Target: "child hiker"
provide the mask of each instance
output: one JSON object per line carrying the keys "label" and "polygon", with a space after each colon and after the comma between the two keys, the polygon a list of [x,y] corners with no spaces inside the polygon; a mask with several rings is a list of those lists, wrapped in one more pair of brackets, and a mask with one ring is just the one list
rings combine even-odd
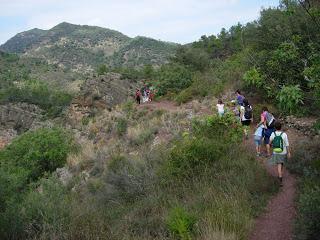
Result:
{"label": "child hiker", "polygon": [[287,134],[285,132],[281,131],[281,123],[278,121],[274,122],[275,132],[272,133],[270,137],[270,142],[273,150],[273,154],[271,159],[271,163],[275,165],[277,165],[277,169],[279,181],[281,186],[282,186],[283,173],[283,168],[284,164],[291,155],[289,147],[289,143]]}
{"label": "child hiker", "polygon": [[261,144],[263,136],[264,129],[264,125],[262,124],[260,124],[257,128],[254,134],[254,141],[256,148],[256,154],[257,156],[261,156]]}
{"label": "child hiker", "polygon": [[224,114],[225,110],[224,109],[224,105],[221,99],[219,99],[217,104],[216,107],[217,105],[218,114],[221,118]]}

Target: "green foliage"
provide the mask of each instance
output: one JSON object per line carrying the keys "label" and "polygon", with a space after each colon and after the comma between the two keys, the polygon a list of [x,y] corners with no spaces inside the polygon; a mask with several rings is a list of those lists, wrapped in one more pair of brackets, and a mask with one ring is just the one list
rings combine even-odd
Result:
{"label": "green foliage", "polygon": [[146,65],[145,65],[143,69],[144,77],[148,79],[152,78],[154,75],[154,70],[152,66],[153,65],[148,64]]}
{"label": "green foliage", "polygon": [[318,131],[319,134],[320,132],[320,119],[318,119],[313,126],[313,128],[317,131]]}
{"label": "green foliage", "polygon": [[26,133],[16,139],[9,145],[5,149],[0,152],[0,160],[3,167],[9,172],[18,173],[21,169],[27,179],[30,180],[35,180],[42,176],[45,173],[54,171],[57,167],[62,167],[65,163],[67,155],[70,150],[70,138],[63,130],[58,128],[50,129],[44,129],[46,128]]}
{"label": "green foliage", "polygon": [[261,87],[263,83],[263,78],[259,72],[258,70],[259,69],[253,68],[245,72],[245,73],[243,77],[244,80],[246,85],[251,86]]}
{"label": "green foliage", "polygon": [[14,84],[7,88],[0,90],[0,102],[24,102],[37,105],[46,111],[47,115],[51,117],[55,117],[60,115],[64,108],[70,104],[72,97],[69,93],[63,91],[57,90],[51,88],[46,84],[42,82],[33,80],[28,80]]}
{"label": "green foliage", "polygon": [[185,240],[191,240],[192,238],[192,233],[193,233],[196,222],[196,218],[187,212],[184,208],[180,207],[175,207],[177,208],[173,208],[170,212],[167,220],[167,224],[169,229],[172,234],[178,237],[178,239]]}
{"label": "green foliage", "polygon": [[278,99],[280,109],[290,114],[297,113],[300,109],[301,111],[301,106],[303,102],[302,90],[300,89],[299,85],[294,85],[296,86],[283,86],[281,90],[278,94],[277,97],[277,101]]}
{"label": "green foliage", "polygon": [[[47,202],[34,202],[37,207],[26,209],[19,206],[24,200],[25,194],[31,189],[30,196],[37,186],[36,181],[42,177],[46,176],[57,168],[64,166],[68,153],[72,150],[71,137],[61,129],[57,128],[52,129],[40,129],[26,133],[20,136],[4,149],[0,151],[0,192],[4,194],[0,198],[0,237],[8,239],[21,237],[25,222],[31,223],[30,219],[24,219],[24,213],[34,221],[34,219],[28,214],[32,211],[39,211],[37,216],[46,218],[40,210],[38,204],[43,204],[42,212],[45,206],[50,209]],[[53,217],[52,213],[61,214],[52,210],[57,206],[52,206],[51,213],[45,212]],[[34,199],[28,201],[32,204]]]}
{"label": "green foliage", "polygon": [[102,64],[98,66],[97,71],[98,75],[103,75],[107,73],[108,71],[108,69],[106,65],[104,64]]}
{"label": "green foliage", "polygon": [[185,67],[181,65],[175,64],[170,64],[166,65],[163,65],[158,72],[157,76],[159,81],[159,85],[158,94],[163,95],[169,92],[171,92],[175,93],[190,86],[192,82],[192,72]]}
{"label": "green foliage", "polygon": [[116,122],[116,132],[119,136],[123,136],[127,131],[127,129],[128,123],[126,119],[122,118],[118,118]]}
{"label": "green foliage", "polygon": [[320,233],[319,231],[320,227],[319,223],[320,213],[320,174],[319,144],[320,144],[319,140],[308,140],[300,143],[296,148],[294,155],[288,166],[291,171],[299,176],[299,183],[297,201],[297,217],[295,225],[295,239],[300,240],[316,239]]}
{"label": "green foliage", "polygon": [[166,164],[165,171],[170,175],[178,177],[189,178],[189,177],[200,173],[204,169],[209,166],[213,167],[216,165],[220,165],[226,151],[241,139],[242,133],[242,128],[233,116],[227,114],[225,117],[221,118],[218,116],[211,116],[201,121],[196,120],[193,124],[193,130],[194,136],[186,138],[176,144],[171,152],[169,159]]}
{"label": "green foliage", "polygon": [[206,51],[201,48],[180,47],[177,51],[174,58],[173,57],[173,61],[178,63],[179,64],[187,66],[194,70],[199,71],[203,71],[207,68],[209,67],[210,59],[209,60],[209,55]]}

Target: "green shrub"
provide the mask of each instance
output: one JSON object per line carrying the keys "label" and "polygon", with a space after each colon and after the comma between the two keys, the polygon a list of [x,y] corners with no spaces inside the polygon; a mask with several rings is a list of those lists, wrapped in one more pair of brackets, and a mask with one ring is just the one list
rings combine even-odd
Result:
{"label": "green shrub", "polygon": [[300,177],[298,184],[299,184],[297,200],[297,216],[295,226],[295,239],[300,240],[316,239],[320,234],[320,226],[319,222],[320,216],[320,160],[319,156],[320,152],[319,145],[320,144],[319,140],[302,141],[296,148],[295,153],[288,166],[290,171],[296,174]]}
{"label": "green shrub", "polygon": [[98,75],[103,75],[107,73],[108,71],[108,69],[106,65],[104,64],[102,64],[98,66],[97,71]]}
{"label": "green shrub", "polygon": [[157,74],[157,78],[159,79],[159,83],[158,94],[163,95],[164,95],[168,92],[178,92],[190,86],[192,82],[192,72],[185,67],[181,65],[175,64],[166,64],[168,65],[163,65]]}
{"label": "green shrub", "polygon": [[192,88],[187,88],[182,91],[175,97],[175,101],[179,104],[185,103],[192,100],[193,99],[195,95],[194,92]]}
{"label": "green shrub", "polygon": [[251,86],[261,87],[263,83],[263,79],[261,75],[258,70],[259,69],[253,68],[249,70],[243,75],[243,78],[246,85]]}
{"label": "green shrub", "polygon": [[31,81],[20,82],[19,85],[13,85],[7,88],[2,89],[0,92],[0,102],[24,102],[37,105],[41,108],[46,111],[47,115],[50,117],[55,117],[59,115],[65,107],[69,105],[73,97],[68,93],[60,90],[56,90],[51,88],[45,83],[33,80]]}
{"label": "green shrub", "polygon": [[319,134],[320,132],[320,119],[319,119],[314,123],[313,128],[314,130],[318,131]]}
{"label": "green shrub", "polygon": [[[22,216],[28,211],[36,211],[37,207],[25,209],[19,205],[25,200],[25,196],[31,188],[30,194],[38,192],[34,189],[37,187],[36,181],[54,171],[59,167],[63,167],[66,162],[67,155],[72,149],[72,144],[70,136],[61,129],[57,128],[51,129],[40,129],[26,133],[13,140],[12,143],[0,152],[0,181],[1,191],[0,203],[0,236],[7,239],[18,238],[23,238],[18,234],[22,234],[25,224],[30,223],[35,219],[26,219]],[[37,202],[33,203],[49,207],[47,202]],[[37,226],[30,225],[32,231],[37,230]],[[52,210],[56,207],[52,205]],[[39,216],[44,213],[39,212]],[[45,225],[40,224],[41,228]]]}
{"label": "green shrub", "polygon": [[0,153],[0,161],[7,170],[15,172],[21,169],[23,169],[28,172],[28,177],[31,180],[35,180],[42,176],[45,172],[53,172],[56,168],[61,167],[65,164],[67,156],[71,149],[71,138],[61,129],[57,128],[49,129],[44,128],[28,132],[20,136],[4,149]]}
{"label": "green shrub", "polygon": [[126,119],[122,118],[118,118],[116,121],[116,132],[119,136],[123,136],[127,131],[127,127],[128,123]]}
{"label": "green shrub", "polygon": [[303,102],[302,101],[303,98],[302,91],[299,86],[300,85],[297,85],[293,86],[283,86],[280,92],[278,93],[277,98],[279,105],[280,108],[284,111],[290,114],[297,113],[300,108],[300,106]]}
{"label": "green shrub", "polygon": [[316,239],[320,236],[320,221],[319,223],[320,215],[320,186],[319,188],[320,180],[319,178],[317,181],[310,181],[310,179],[304,179],[303,184],[300,184],[300,192],[297,203],[298,213],[296,224],[295,235],[295,239],[299,240],[303,240]]}
{"label": "green shrub", "polygon": [[192,215],[187,212],[184,208],[180,207],[176,207],[171,210],[168,217],[167,221],[167,225],[170,231],[173,235],[178,237],[178,239],[185,240],[191,240],[192,238],[192,234],[193,234],[196,222],[196,218]]}
{"label": "green shrub", "polygon": [[232,116],[227,115],[223,118],[216,116],[211,116],[201,120],[195,121],[193,124],[193,136],[186,137],[177,143],[175,145],[171,152],[168,160],[165,166],[165,172],[170,175],[185,178],[189,178],[199,173],[204,169],[209,166],[213,167],[220,164],[225,155],[227,149],[232,148],[232,144],[236,143],[241,139],[242,133],[242,129],[241,127]]}

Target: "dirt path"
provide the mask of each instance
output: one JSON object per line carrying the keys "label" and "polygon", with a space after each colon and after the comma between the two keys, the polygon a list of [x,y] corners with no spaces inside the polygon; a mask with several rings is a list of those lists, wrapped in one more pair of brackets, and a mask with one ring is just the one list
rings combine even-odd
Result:
{"label": "dirt path", "polygon": [[[249,240],[289,240],[293,239],[293,226],[296,213],[294,201],[296,189],[296,181],[295,177],[285,170],[283,178],[283,186],[277,194],[270,199],[268,204],[264,213],[255,220],[254,228],[249,237]],[[294,130],[287,131],[290,145],[294,147],[298,140],[302,138],[301,134]],[[269,174],[276,177],[277,175],[275,166],[271,166],[267,164],[267,160],[263,160],[264,165]]]}
{"label": "dirt path", "polygon": [[137,108],[140,109],[147,109],[151,111],[155,110],[159,110],[161,109],[169,111],[176,111],[180,109],[181,109],[181,107],[177,105],[173,102],[171,101],[167,101],[168,100],[164,101],[156,101],[139,104]]}
{"label": "dirt path", "polygon": [[172,101],[166,100],[162,100],[164,101],[158,101],[143,103],[137,106],[138,109],[147,109],[150,111],[162,109],[171,112],[175,112],[181,110],[191,111],[195,111],[195,114],[199,116],[200,115],[205,115],[212,114],[212,110],[205,106],[202,106],[199,102],[197,103],[189,102],[185,104],[179,105]]}

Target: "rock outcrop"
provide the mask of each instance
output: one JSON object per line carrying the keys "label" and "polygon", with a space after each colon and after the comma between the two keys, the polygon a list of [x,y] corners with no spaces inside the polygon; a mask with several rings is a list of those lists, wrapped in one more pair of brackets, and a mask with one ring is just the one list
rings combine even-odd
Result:
{"label": "rock outcrop", "polygon": [[72,122],[76,121],[77,122],[81,121],[85,117],[89,117],[94,115],[98,112],[106,109],[110,110],[117,105],[127,101],[131,97],[133,96],[136,88],[137,84],[130,80],[126,79],[122,79],[120,74],[114,73],[108,73],[108,74],[91,79],[87,79],[81,87],[78,95],[73,100],[68,112],[68,119]]}
{"label": "rock outcrop", "polygon": [[283,120],[287,127],[296,129],[302,133],[307,136],[312,136],[319,135],[320,133],[314,127],[315,122],[316,124],[317,119],[315,118],[298,118],[294,116],[288,116],[283,119]]}

